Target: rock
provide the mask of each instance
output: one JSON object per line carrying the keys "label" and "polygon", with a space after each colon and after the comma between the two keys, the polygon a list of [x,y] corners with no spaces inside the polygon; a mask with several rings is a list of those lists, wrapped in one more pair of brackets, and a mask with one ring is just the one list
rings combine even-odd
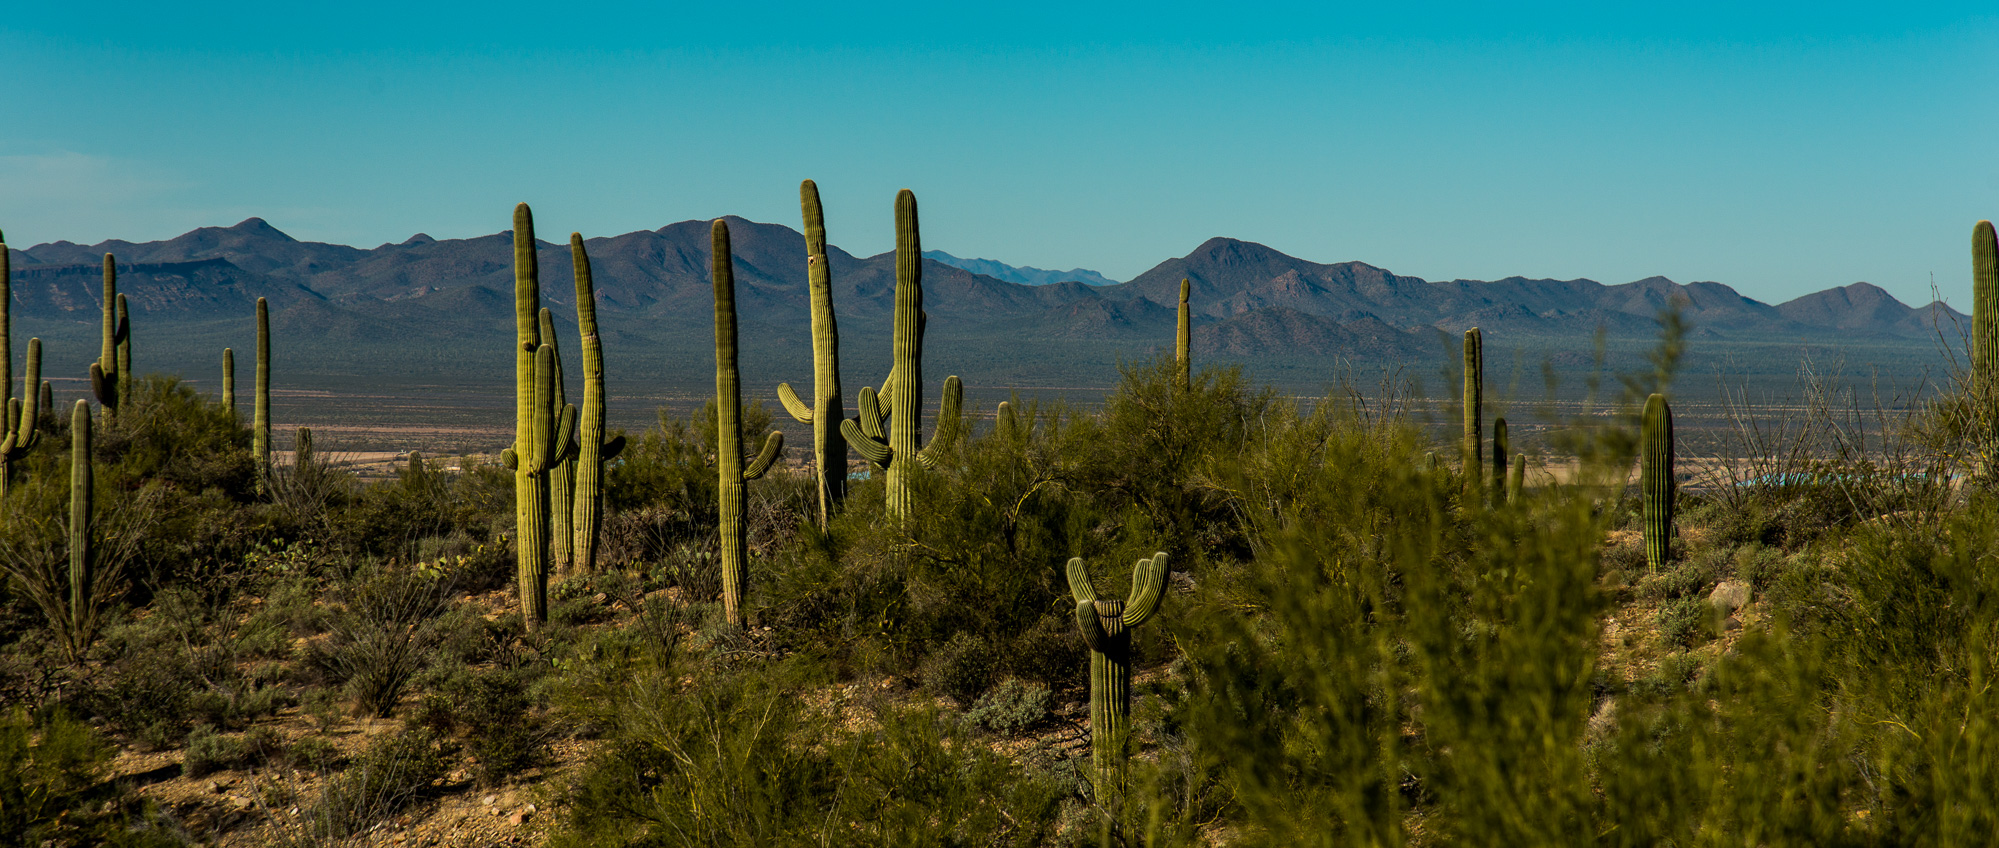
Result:
{"label": "rock", "polygon": [[529,804],[524,807],[514,812],[508,819],[509,824],[513,826],[520,826],[530,821],[537,810],[535,805]]}
{"label": "rock", "polygon": [[593,603],[600,606],[606,604],[608,600],[608,594],[600,592],[593,595]]}
{"label": "rock", "polygon": [[1751,589],[1748,584],[1733,580],[1725,580],[1718,584],[1708,597],[1708,603],[1723,615],[1730,615],[1746,606],[1751,598]]}
{"label": "rock", "polygon": [[1731,615],[1722,621],[1722,631],[1729,632],[1740,630],[1743,626],[1740,620]]}
{"label": "rock", "polygon": [[482,799],[481,803],[485,806],[493,806],[498,802],[499,798],[497,794],[489,794]]}

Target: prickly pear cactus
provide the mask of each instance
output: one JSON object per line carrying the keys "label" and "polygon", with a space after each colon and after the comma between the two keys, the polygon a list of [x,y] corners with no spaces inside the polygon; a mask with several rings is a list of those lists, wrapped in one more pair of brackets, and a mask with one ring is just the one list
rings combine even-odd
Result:
{"label": "prickly pear cactus", "polygon": [[813,448],[818,491],[818,524],[824,529],[846,493],[848,448],[840,428],[845,416],[839,372],[838,328],[833,306],[823,211],[815,182],[806,179],[801,185],[801,205],[804,218],[814,362],[813,403],[808,406],[786,382],[778,384],[779,401],[795,420],[813,427]]}
{"label": "prickly pear cactus", "polygon": [[1674,468],[1674,436],[1670,407],[1664,396],[1656,393],[1649,396],[1643,411],[1641,438],[1641,491],[1644,547],[1648,564],[1654,571],[1664,566],[1670,558],[1675,493]]}
{"label": "prickly pear cactus", "polygon": [[922,385],[921,359],[925,317],[922,310],[921,251],[916,199],[906,188],[897,195],[895,216],[897,237],[895,304],[893,322],[893,365],[879,392],[865,387],[857,395],[857,417],[842,422],[841,429],[848,443],[865,458],[886,471],[886,513],[897,520],[906,520],[912,512],[912,480],[916,467],[932,468],[938,455],[956,440],[961,422],[962,384],[956,376],[947,377],[936,430],[927,448],[919,445]]}
{"label": "prickly pear cactus", "polygon": [[777,458],[782,448],[782,433],[772,431],[754,461],[744,467],[739,415],[741,402],[737,354],[737,330],[731,246],[727,224],[718,218],[711,226],[712,271],[715,303],[718,501],[724,613],[729,625],[740,628],[745,624],[742,596],[747,582],[744,482],[761,478]]}
{"label": "prickly pear cactus", "polygon": [[1158,611],[1169,573],[1168,555],[1159,551],[1153,557],[1139,560],[1134,569],[1131,592],[1126,600],[1099,600],[1082,557],[1069,559],[1065,573],[1076,605],[1076,619],[1081,633],[1090,650],[1092,764],[1099,792],[1123,788],[1126,744],[1129,731],[1132,671],[1131,631],[1145,623]]}

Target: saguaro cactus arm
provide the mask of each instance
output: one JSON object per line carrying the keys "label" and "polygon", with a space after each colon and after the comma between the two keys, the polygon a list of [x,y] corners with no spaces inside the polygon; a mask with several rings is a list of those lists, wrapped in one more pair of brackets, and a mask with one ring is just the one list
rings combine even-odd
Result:
{"label": "saguaro cactus arm", "polygon": [[1096,607],[1097,599],[1084,560],[1080,557],[1073,557],[1068,561],[1066,572],[1070,589],[1076,604],[1076,618],[1079,630],[1086,644],[1093,652],[1102,653],[1115,650],[1103,627]]}
{"label": "saguaro cactus arm", "polygon": [[1641,484],[1643,528],[1643,540],[1649,566],[1656,569],[1664,566],[1670,559],[1674,500],[1674,460],[1673,429],[1670,407],[1663,395],[1653,393],[1648,399],[1643,412],[1641,439]]}
{"label": "saguaro cactus arm", "polygon": [[788,383],[780,383],[777,388],[778,397],[781,404],[787,412],[798,422],[804,424],[814,424],[814,410],[801,399]]}
{"label": "saguaro cactus arm", "polygon": [[768,434],[758,455],[746,465],[742,473],[743,481],[753,481],[759,479],[770,469],[782,452],[783,436],[781,432],[774,431]]}
{"label": "saguaro cactus arm", "polygon": [[1163,552],[1157,552],[1152,558],[1138,560],[1135,566],[1132,589],[1124,608],[1123,619],[1126,629],[1138,627],[1151,618],[1157,611],[1165,590],[1169,568],[1168,556]]}

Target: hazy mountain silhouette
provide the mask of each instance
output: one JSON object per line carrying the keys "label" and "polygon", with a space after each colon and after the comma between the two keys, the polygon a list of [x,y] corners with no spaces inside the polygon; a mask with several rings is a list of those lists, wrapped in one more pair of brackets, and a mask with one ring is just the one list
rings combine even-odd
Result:
{"label": "hazy mountain silhouette", "polygon": [[963,259],[939,250],[928,250],[923,252],[924,257],[953,267],[1005,281],[1029,285],[1045,285],[1063,282],[1079,282],[1091,285],[1114,285],[1117,281],[1110,279],[1095,271],[1077,268],[1066,271],[1056,271],[1024,266],[1014,266],[990,259]]}

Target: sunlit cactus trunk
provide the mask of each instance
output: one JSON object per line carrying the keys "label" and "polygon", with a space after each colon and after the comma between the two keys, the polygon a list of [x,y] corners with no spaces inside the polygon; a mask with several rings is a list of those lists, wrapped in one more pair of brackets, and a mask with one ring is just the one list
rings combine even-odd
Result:
{"label": "sunlit cactus trunk", "polygon": [[602,350],[595,310],[595,294],[590,263],[581,235],[573,232],[570,240],[575,278],[583,378],[583,402],[579,410],[577,454],[574,464],[573,504],[571,517],[573,538],[571,556],[576,568],[583,572],[594,572],[604,505],[604,463],[616,457],[624,447],[624,437],[605,440],[605,397]]}
{"label": "sunlit cactus trunk", "polygon": [[848,448],[840,428],[845,415],[839,372],[838,330],[833,304],[823,211],[815,182],[806,179],[801,185],[801,203],[805,229],[814,363],[813,403],[808,407],[787,382],[778,386],[779,401],[795,420],[813,427],[813,447],[818,493],[818,525],[826,528],[846,493]]}
{"label": "sunlit cactus trunk", "polygon": [[1521,500],[1524,492],[1525,473],[1527,458],[1524,453],[1515,455],[1507,480],[1507,497],[1509,502],[1518,504]]}
{"label": "sunlit cactus trunk", "polygon": [[1503,416],[1494,418],[1493,428],[1492,473],[1491,490],[1497,503],[1503,504],[1509,500],[1511,494],[1507,487],[1509,452],[1508,424]]}
{"label": "sunlit cactus trunk", "polygon": [[1191,353],[1190,349],[1191,331],[1190,298],[1190,281],[1184,277],[1181,283],[1177,311],[1176,344],[1176,361],[1178,385],[1183,391],[1191,386]]}
{"label": "sunlit cactus trunk", "polygon": [[122,406],[123,400],[119,395],[119,389],[126,384],[118,369],[121,341],[119,315],[120,298],[116,289],[116,264],[113,254],[106,253],[103,262],[102,326],[100,356],[90,369],[92,391],[102,406],[107,420],[115,419]]}
{"label": "sunlit cactus trunk", "polygon": [[719,534],[723,603],[726,622],[737,629],[745,625],[743,597],[747,582],[747,541],[744,523],[746,511],[744,482],[763,477],[777,457],[782,445],[782,434],[773,430],[760,453],[748,467],[744,467],[739,413],[741,401],[737,355],[737,327],[730,237],[726,223],[718,218],[711,226],[711,264],[715,305],[715,336]]}
{"label": "sunlit cactus trunk", "polygon": [[67,646],[73,659],[83,647],[80,643],[90,619],[91,593],[94,585],[93,556],[94,481],[91,457],[92,449],[91,419],[88,401],[80,399],[74,404],[71,421],[72,448],[71,455],[71,495],[69,533],[69,634],[72,643]]}
{"label": "sunlit cactus trunk", "polygon": [[[557,446],[564,458],[549,468],[549,502],[550,520],[549,541],[551,574],[559,575],[574,574],[573,548],[574,542],[572,522],[574,482],[575,478],[574,445]],[[540,338],[553,352],[554,372],[552,406],[559,409],[568,404],[566,393],[566,379],[551,310],[544,308],[539,311]]]}
{"label": "sunlit cactus trunk", "polygon": [[1671,410],[1664,396],[1656,393],[1649,396],[1643,411],[1641,438],[1641,490],[1644,545],[1648,566],[1655,570],[1664,566],[1670,558],[1675,493],[1674,468],[1674,438]]}
{"label": "sunlit cactus trunk", "polygon": [[[42,346],[39,338],[31,338],[27,349],[23,383],[23,397],[19,399],[8,397],[5,404],[4,437],[0,437],[0,498],[8,493],[14,463],[26,457],[29,451],[39,444],[40,434],[38,430],[39,421],[44,408],[39,406],[44,393],[39,390],[47,385],[40,380],[41,352]],[[0,251],[4,251],[4,245],[0,245]]]}
{"label": "sunlit cactus trunk", "polygon": [[956,440],[961,423],[962,385],[957,376],[947,377],[935,432],[927,449],[919,444],[922,378],[921,359],[925,317],[922,310],[921,253],[916,200],[908,189],[899,192],[896,203],[896,281],[893,326],[893,366],[879,393],[864,387],[857,396],[857,416],[840,424],[848,444],[871,462],[885,469],[885,512],[895,520],[906,520],[912,513],[912,481],[917,467],[933,467],[938,455]]}
{"label": "sunlit cactus trunk", "polygon": [[222,378],[221,401],[223,407],[232,419],[232,427],[236,417],[235,394],[235,376],[233,350],[226,347],[223,352],[222,363]]}
{"label": "sunlit cactus trunk", "polygon": [[1981,220],[1975,225],[1972,238],[1973,292],[1971,387],[1975,406],[1974,423],[1978,428],[1979,474],[1989,479],[1999,476],[1999,240],[1991,221]]}
{"label": "sunlit cactus trunk", "polygon": [[1483,459],[1482,442],[1483,357],[1482,352],[1482,333],[1477,327],[1465,332],[1463,343],[1463,405],[1462,468],[1464,472],[1467,499],[1475,497],[1481,488]]}
{"label": "sunlit cactus trunk", "polygon": [[1100,795],[1123,791],[1125,781],[1132,680],[1131,630],[1145,623],[1156,613],[1163,595],[1169,571],[1168,556],[1162,551],[1136,563],[1130,596],[1125,600],[1098,600],[1084,561],[1079,556],[1068,561],[1066,575],[1076,605],[1076,618],[1080,632],[1091,651],[1091,721],[1093,778]]}

